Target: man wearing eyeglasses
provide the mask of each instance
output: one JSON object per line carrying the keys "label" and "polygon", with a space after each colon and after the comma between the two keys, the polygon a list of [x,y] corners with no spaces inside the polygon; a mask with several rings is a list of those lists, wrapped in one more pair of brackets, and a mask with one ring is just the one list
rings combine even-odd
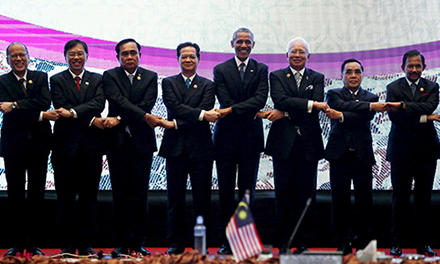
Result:
{"label": "man wearing eyeglasses", "polygon": [[[59,226],[62,254],[66,253],[75,254],[78,248],[78,255],[94,255],[95,253],[91,245],[96,225],[97,195],[102,168],[102,158],[104,151],[102,139],[103,133],[103,122],[101,116],[105,102],[103,87],[102,75],[90,72],[84,69],[88,56],[88,47],[86,43],[76,38],[67,42],[64,47],[64,56],[69,68],[62,72],[50,77],[51,93],[54,107],[60,116],[54,126],[54,141],[51,159],[54,170],[55,184],[59,208]],[[79,199],[78,213],[73,209],[77,207],[75,202],[77,194]],[[62,232],[69,229],[69,232]]]}
{"label": "man wearing eyeglasses", "polygon": [[[373,199],[372,194],[372,167],[375,163],[372,145],[372,138],[370,128],[370,122],[374,117],[375,113],[385,111],[385,103],[378,102],[379,97],[361,88],[364,69],[360,61],[353,59],[348,59],[343,62],[341,69],[343,88],[329,90],[327,94],[327,102],[330,108],[325,113],[331,120],[331,129],[328,143],[325,152],[326,159],[330,161],[330,177],[332,200],[332,210],[333,226],[337,248],[345,255],[352,253],[353,246],[357,249],[362,249],[367,246],[372,238],[372,232],[371,228]],[[352,180],[355,192],[355,209],[357,221],[350,221],[351,193],[351,184]],[[351,224],[356,225],[350,229]]]}
{"label": "man wearing eyeglasses", "polygon": [[[320,73],[305,67],[310,56],[308,43],[303,38],[294,38],[288,43],[286,55],[289,67],[271,72],[270,77],[271,96],[276,110],[258,114],[273,121],[268,137],[266,147],[266,154],[273,156],[274,176],[278,225],[278,238],[277,245],[281,253],[285,253],[291,250],[289,243],[289,238],[309,198],[315,199],[316,192],[317,164],[324,155],[318,113],[328,108],[327,104],[323,102],[324,96],[324,75]],[[308,212],[294,241],[296,248],[295,253],[301,253],[307,249],[307,235],[310,230],[310,215],[313,208],[309,208]]]}
{"label": "man wearing eyeglasses", "polygon": [[120,66],[104,72],[104,91],[109,103],[108,117],[104,120],[103,124],[107,131],[107,155],[112,186],[115,221],[115,227],[119,244],[111,254],[116,255],[125,254],[150,255],[150,252],[143,247],[147,234],[147,201],[149,185],[149,179],[153,154],[157,150],[154,127],[160,125],[162,118],[151,114],[157,95],[157,74],[152,71],[139,67],[141,45],[133,39],[123,39],[115,47]]}
{"label": "man wearing eyeglasses", "polygon": [[[12,237],[6,238],[14,246],[7,251],[5,255],[14,255],[22,254],[25,247],[28,254],[35,255],[44,253],[36,246],[42,233],[44,222],[39,210],[43,205],[46,182],[48,156],[50,151],[51,127],[48,119],[55,119],[58,115],[54,111],[44,112],[50,108],[50,93],[48,87],[48,76],[43,72],[28,70],[29,59],[28,50],[24,44],[17,42],[13,42],[6,48],[7,61],[12,69],[10,73],[0,76],[0,109],[3,113],[3,122],[1,132],[0,154],[4,159],[5,171],[8,188],[8,195],[10,210],[5,217],[11,221],[7,229],[11,232]],[[28,178],[27,185],[27,200],[25,195],[26,173]],[[32,217],[32,219],[23,216],[24,213]]]}

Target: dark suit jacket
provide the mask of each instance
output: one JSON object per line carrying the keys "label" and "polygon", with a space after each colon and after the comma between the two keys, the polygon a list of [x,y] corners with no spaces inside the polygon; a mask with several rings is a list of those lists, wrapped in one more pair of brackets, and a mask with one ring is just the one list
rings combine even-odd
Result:
{"label": "dark suit jacket", "polygon": [[108,140],[107,145],[110,150],[115,150],[119,148],[124,140],[123,135],[126,126],[128,126],[132,137],[136,146],[140,153],[146,153],[153,152],[157,150],[155,135],[154,131],[143,119],[146,113],[150,113],[155,103],[157,95],[157,73],[139,67],[133,80],[132,86],[122,66],[117,68],[105,71],[103,75],[105,95],[109,102],[109,110],[108,117],[120,116],[122,120],[120,124],[108,130]]}
{"label": "dark suit jacket", "polygon": [[375,95],[362,89],[359,90],[355,101],[350,91],[346,88],[335,89],[329,90],[327,94],[327,101],[330,108],[343,112],[344,120],[341,124],[340,120],[331,119],[331,129],[327,147],[326,145],[325,156],[327,160],[336,160],[342,158],[347,148],[352,148],[356,150],[356,154],[358,159],[368,164],[374,164],[375,162],[372,146],[372,140],[370,126],[370,122],[374,117],[376,111],[370,111],[370,102],[377,102],[379,98]]}
{"label": "dark suit jacket", "polygon": [[406,104],[406,109],[400,108],[396,110],[389,111],[388,114],[392,122],[391,130],[389,136],[387,155],[387,160],[393,162],[404,162],[411,159],[415,155],[421,155],[429,160],[438,158],[439,141],[432,120],[425,123],[419,123],[421,115],[431,115],[437,107],[439,102],[439,85],[424,78],[420,78],[419,84],[416,89],[414,99],[406,78],[403,77],[391,83],[387,87],[387,102],[397,102],[404,101]]}
{"label": "dark suit jacket", "polygon": [[221,107],[224,108],[232,107],[232,113],[221,119],[218,119],[215,126],[213,139],[217,154],[231,153],[239,146],[246,148],[251,152],[262,152],[264,149],[264,141],[262,123],[261,118],[255,118],[256,113],[265,106],[268,92],[268,84],[267,80],[268,72],[268,66],[258,62],[250,58],[244,77],[244,81],[241,81],[240,75],[234,58],[218,65],[214,69],[214,81],[216,89],[216,94]]}
{"label": "dark suit jacket", "polygon": [[295,78],[289,66],[287,68],[274,71],[270,75],[271,96],[273,100],[275,108],[281,111],[289,112],[290,118],[282,118],[272,123],[269,133],[266,145],[266,153],[277,158],[287,159],[292,149],[297,134],[295,126],[300,128],[304,147],[306,151],[304,154],[309,161],[315,161],[324,157],[320,123],[319,125],[319,111],[313,109],[311,113],[307,113],[307,105],[309,100],[322,102],[324,98],[324,75],[307,68],[306,68],[298,91]]}
{"label": "dark suit jacket", "polygon": [[27,98],[24,94],[17,79],[12,72],[0,76],[0,102],[12,102],[16,101],[20,109],[15,109],[8,113],[3,115],[3,123],[1,132],[0,155],[3,157],[10,157],[23,155],[25,151],[25,147],[30,139],[35,148],[44,152],[50,150],[51,128],[49,121],[45,118],[40,122],[38,121],[41,111],[49,110],[51,101],[50,94],[48,87],[48,77],[46,73],[28,70],[27,73]]}
{"label": "dark suit jacket", "polygon": [[215,99],[213,82],[205,78],[196,75],[193,80],[189,89],[187,87],[181,74],[162,79],[163,100],[168,110],[168,120],[176,120],[179,129],[169,129],[165,130],[163,139],[159,154],[161,157],[176,157],[185,152],[191,158],[212,160],[214,157],[214,152],[209,123],[207,120],[198,121],[202,109],[206,111],[211,110],[214,106]]}
{"label": "dark suit jacket", "polygon": [[68,110],[72,108],[76,111],[78,118],[65,118],[61,117],[55,122],[54,131],[54,139],[53,154],[60,155],[70,156],[74,154],[80,144],[83,144],[85,150],[91,154],[103,154],[103,147],[102,142],[103,131],[94,126],[90,126],[91,120],[95,117],[100,117],[105,105],[105,98],[103,90],[103,83],[101,74],[85,71],[81,82],[80,91],[78,91],[76,83],[68,69],[51,77],[50,79],[52,100],[55,109],[62,107]]}

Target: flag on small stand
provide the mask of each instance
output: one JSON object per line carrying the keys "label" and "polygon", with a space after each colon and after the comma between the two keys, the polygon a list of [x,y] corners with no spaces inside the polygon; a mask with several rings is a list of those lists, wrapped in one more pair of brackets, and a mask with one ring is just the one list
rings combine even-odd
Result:
{"label": "flag on small stand", "polygon": [[226,235],[236,261],[238,262],[257,255],[261,252],[263,247],[255,226],[253,218],[250,210],[248,206],[249,197],[249,193],[246,193],[230,220],[226,228]]}

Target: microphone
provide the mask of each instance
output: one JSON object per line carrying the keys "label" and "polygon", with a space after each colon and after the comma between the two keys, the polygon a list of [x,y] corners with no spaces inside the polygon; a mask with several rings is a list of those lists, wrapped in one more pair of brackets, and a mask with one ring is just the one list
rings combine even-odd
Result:
{"label": "microphone", "polygon": [[[306,204],[300,217],[298,221],[292,234],[291,235],[287,245],[289,249],[292,247],[293,238],[294,238],[304,217],[308,209],[311,204],[312,200],[311,196],[310,198],[307,199]],[[290,251],[291,250],[287,251],[290,252]]]}

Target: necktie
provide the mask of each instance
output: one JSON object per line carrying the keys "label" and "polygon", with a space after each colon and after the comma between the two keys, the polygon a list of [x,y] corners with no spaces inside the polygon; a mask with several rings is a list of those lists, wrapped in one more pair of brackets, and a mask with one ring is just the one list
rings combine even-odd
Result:
{"label": "necktie", "polygon": [[295,78],[297,86],[298,91],[299,90],[302,77],[301,73],[297,72],[295,74]]}
{"label": "necktie", "polygon": [[239,71],[241,80],[243,81],[244,77],[245,70],[244,72],[245,63],[241,63],[239,66]]}
{"label": "necktie", "polygon": [[27,81],[23,78],[21,78],[20,80],[19,78],[19,83],[22,90],[25,96],[27,97],[27,91],[24,85],[24,82]]}
{"label": "necktie", "polygon": [[413,82],[410,86],[411,91],[413,96],[415,95],[416,88],[416,84],[414,83]]}
{"label": "necktie", "polygon": [[189,89],[191,81],[190,78],[187,78],[186,81],[186,85],[187,89]]}
{"label": "necktie", "polygon": [[128,77],[130,81],[131,84],[133,84],[133,77],[135,77],[131,74],[129,74]]}
{"label": "necktie", "polygon": [[78,76],[76,76],[75,79],[78,91],[80,91],[80,82],[81,78]]}

